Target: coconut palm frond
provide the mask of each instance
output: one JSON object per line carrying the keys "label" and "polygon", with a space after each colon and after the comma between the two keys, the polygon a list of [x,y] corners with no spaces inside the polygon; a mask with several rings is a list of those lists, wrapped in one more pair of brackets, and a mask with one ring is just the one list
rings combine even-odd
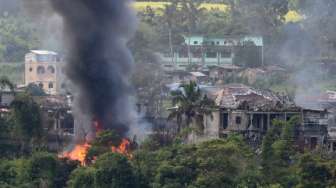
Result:
{"label": "coconut palm frond", "polygon": [[210,115],[212,119],[212,110],[215,105],[214,101],[213,101],[205,95],[203,96],[199,87],[195,82],[190,82],[187,84],[180,85],[180,89],[175,91],[171,92],[172,100],[173,105],[179,107],[173,109],[169,115],[168,119],[176,118],[180,118],[178,123],[181,125],[183,119],[184,125],[189,126],[194,122],[201,125],[198,127],[203,127],[203,115]]}

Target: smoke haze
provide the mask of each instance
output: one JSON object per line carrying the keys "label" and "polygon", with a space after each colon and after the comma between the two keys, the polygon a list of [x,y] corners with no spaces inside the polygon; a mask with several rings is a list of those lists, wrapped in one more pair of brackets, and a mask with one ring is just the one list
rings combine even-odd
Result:
{"label": "smoke haze", "polygon": [[292,82],[295,87],[295,102],[300,106],[307,108],[316,108],[320,110],[321,106],[316,100],[325,90],[325,85],[328,81],[328,77],[331,78],[329,70],[323,66],[322,59],[334,59],[334,52],[329,44],[336,39],[335,31],[336,27],[336,15],[335,11],[336,5],[336,1],[332,0],[323,0],[319,1],[313,0],[306,0],[304,1],[300,1],[299,10],[304,19],[298,23],[289,23],[284,25],[282,33],[284,34],[281,47],[279,49],[279,56],[282,62],[288,66],[293,68],[293,76],[290,81]]}

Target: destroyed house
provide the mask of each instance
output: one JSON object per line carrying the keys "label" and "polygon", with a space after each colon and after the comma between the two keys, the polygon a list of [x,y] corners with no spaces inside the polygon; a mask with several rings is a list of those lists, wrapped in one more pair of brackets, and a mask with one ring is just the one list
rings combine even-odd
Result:
{"label": "destroyed house", "polygon": [[[217,106],[216,110],[213,111],[211,117],[207,115],[204,119],[204,135],[201,139],[228,137],[229,134],[236,133],[242,134],[248,141],[251,145],[256,146],[260,145],[263,137],[271,126],[274,119],[283,120],[290,120],[291,117],[296,116],[300,117],[300,122],[297,126],[296,134],[297,144],[303,147],[313,149],[320,145],[324,144],[327,134],[327,121],[328,115],[327,111],[319,110],[306,109],[298,107],[285,96],[281,96],[270,91],[256,89],[240,84],[233,84],[224,86],[219,90],[214,93],[210,93],[209,96],[213,98]],[[191,142],[195,141],[195,137],[191,137]]]}

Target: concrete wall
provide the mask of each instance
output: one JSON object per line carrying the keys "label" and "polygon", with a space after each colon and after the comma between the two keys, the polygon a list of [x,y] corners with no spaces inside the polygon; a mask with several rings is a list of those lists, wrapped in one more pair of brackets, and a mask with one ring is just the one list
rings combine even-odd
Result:
{"label": "concrete wall", "polygon": [[[37,85],[40,85],[44,91],[48,94],[59,94],[62,88],[62,84],[65,76],[64,77],[63,68],[65,63],[63,62],[37,62],[35,57],[34,59],[34,53],[30,53],[26,55],[25,66],[25,85],[30,85],[28,84],[33,83]],[[39,72],[38,69],[42,69],[45,71],[41,72]]]}
{"label": "concrete wall", "polygon": [[193,144],[202,142],[214,139],[218,139],[219,137],[219,130],[220,120],[220,116],[219,109],[218,111],[214,111],[210,114],[212,115],[204,115],[203,118],[203,123],[204,127],[203,134],[201,135],[194,132],[192,132],[188,135],[187,140],[188,143],[193,143]]}
{"label": "concrete wall", "polygon": [[213,114],[210,115],[206,115],[204,118],[204,135],[205,135],[211,138],[219,138],[220,122],[221,122],[220,115],[220,111],[218,110],[211,113]]}
{"label": "concrete wall", "polygon": [[[228,119],[228,126],[226,130],[232,131],[236,131],[245,130],[247,129],[250,122],[249,119],[249,117],[245,112],[241,111],[232,111],[227,114],[229,114]],[[241,119],[240,123],[236,122],[237,118],[239,118]]]}

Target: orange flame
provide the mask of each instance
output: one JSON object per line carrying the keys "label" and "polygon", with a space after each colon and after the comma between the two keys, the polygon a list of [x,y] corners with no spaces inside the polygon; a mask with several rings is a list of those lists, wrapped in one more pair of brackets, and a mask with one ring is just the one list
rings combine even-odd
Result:
{"label": "orange flame", "polygon": [[[60,157],[64,158],[68,158],[72,160],[78,160],[83,165],[85,165],[85,159],[89,149],[90,149],[91,145],[89,143],[85,143],[83,144],[77,144],[72,150],[68,152],[64,152]],[[123,138],[122,141],[118,147],[113,146],[111,147],[111,151],[115,153],[119,153],[126,156],[130,158],[132,157],[132,154],[130,152],[130,144],[131,144],[129,140],[125,138]]]}
{"label": "orange flame", "polygon": [[121,143],[118,147],[112,146],[111,148],[112,152],[117,153],[123,154],[124,155],[128,157],[131,157],[131,155],[129,151],[130,149],[130,144],[131,144],[129,140],[125,138],[123,138]]}
{"label": "orange flame", "polygon": [[61,157],[66,158],[68,158],[72,160],[76,160],[80,161],[83,166],[85,163],[85,158],[88,151],[91,146],[90,144],[86,143],[83,144],[77,144],[72,150],[68,152],[64,152]]}
{"label": "orange flame", "polygon": [[[85,163],[86,156],[91,146],[88,142],[86,142],[82,144],[77,144],[72,150],[67,152],[62,152],[64,153],[59,156],[62,158],[68,158],[72,160],[76,160],[80,161],[82,165],[86,165]],[[111,151],[115,153],[119,153],[128,157],[131,158],[132,156],[130,152],[130,148],[131,142],[127,138],[123,138],[121,142],[118,147],[113,146],[111,147]],[[102,122],[97,118],[93,118],[92,123],[93,128],[95,129],[96,135],[97,136],[103,129]],[[93,161],[90,162],[94,162],[96,157],[95,156]]]}

